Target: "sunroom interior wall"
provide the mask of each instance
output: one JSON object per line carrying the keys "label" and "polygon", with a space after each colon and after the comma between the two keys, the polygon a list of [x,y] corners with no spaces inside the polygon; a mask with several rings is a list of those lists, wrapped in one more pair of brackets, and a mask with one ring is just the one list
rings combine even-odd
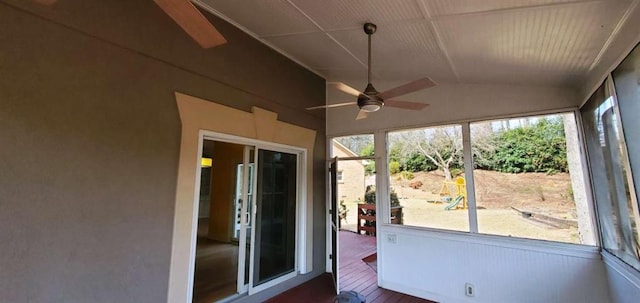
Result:
{"label": "sunroom interior wall", "polygon": [[[533,302],[609,302],[609,289],[607,284],[604,265],[600,258],[598,247],[579,246],[564,244],[555,245],[542,242],[534,243],[528,240],[503,238],[492,236],[473,236],[468,234],[433,231],[427,232],[418,229],[387,225],[380,228],[379,235],[382,253],[378,252],[379,279],[383,287],[440,302],[518,302],[522,303]],[[464,292],[466,283],[473,284],[475,291],[475,297],[467,297]],[[389,241],[392,237],[396,242]]]}
{"label": "sunroom interior wall", "polygon": [[[609,300],[609,291],[603,263],[600,259],[598,249],[593,247],[578,247],[578,252],[571,250],[577,246],[560,245],[552,248],[538,249],[541,241],[537,241],[436,231],[427,229],[384,225],[380,227],[379,248],[379,282],[383,287],[442,302],[523,302],[545,300],[551,302],[605,302]],[[411,112],[386,108],[363,121],[353,121],[356,112],[354,108],[331,109],[327,111],[327,133],[331,135],[352,134],[369,132],[382,133],[388,130],[430,125],[444,125],[462,121],[475,121],[500,117],[519,116],[535,113],[556,112],[576,108],[580,103],[575,90],[571,88],[466,84],[444,84],[424,92],[421,98],[432,105],[422,112]],[[467,298],[464,294],[465,282],[476,285],[476,296]],[[546,292],[541,298],[539,287],[532,287],[534,281],[544,281]],[[381,176],[386,176],[387,167],[382,162],[378,169]],[[329,92],[329,100],[341,100],[339,94]],[[392,243],[386,240],[388,234],[394,234],[398,242]],[[383,134],[376,139],[384,142]],[[384,153],[375,153],[380,157],[385,158]],[[520,283],[521,278],[532,283]],[[388,203],[384,198],[378,203]]]}
{"label": "sunroom interior wall", "polygon": [[[525,113],[536,113],[576,108],[581,102],[573,88],[555,87],[466,84],[441,84],[423,92],[411,94],[397,99],[427,103],[431,105],[420,111],[413,111],[390,108],[382,108],[379,112],[371,113],[367,119],[355,121],[355,117],[358,110],[356,106],[327,109],[327,134],[330,136],[373,132],[377,130],[397,129],[421,126],[449,124],[453,121],[473,120],[518,115]],[[353,98],[329,88],[327,94],[329,102],[345,102]],[[390,83],[379,83],[380,91],[385,87],[390,87]]]}
{"label": "sunroom interior wall", "polygon": [[610,302],[615,303],[630,303],[637,302],[637,298],[640,298],[640,275],[637,271],[626,264],[613,255],[603,250],[602,256],[605,264],[606,276],[610,289]]}

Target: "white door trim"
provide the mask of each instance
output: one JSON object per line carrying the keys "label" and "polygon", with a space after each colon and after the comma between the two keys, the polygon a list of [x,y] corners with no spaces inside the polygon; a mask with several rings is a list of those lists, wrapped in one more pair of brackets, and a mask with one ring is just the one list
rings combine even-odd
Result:
{"label": "white door trim", "polygon": [[305,172],[301,177],[305,185],[300,190],[300,205],[298,213],[303,223],[298,233],[299,273],[306,273],[312,271],[313,259],[313,183],[306,180],[313,180],[313,159],[307,155],[313,155],[316,135],[315,131],[276,120],[277,114],[254,106],[251,112],[247,112],[176,92],[176,100],[182,124],[182,130],[179,165],[177,171],[177,179],[170,266],[169,273],[167,303],[190,303],[192,298],[193,270],[195,234],[193,228],[197,205],[199,171],[203,134],[202,129],[217,134],[216,139],[223,141],[229,138],[244,138],[239,142],[261,147],[265,144],[271,147],[286,147],[304,150],[304,158],[299,162]]}

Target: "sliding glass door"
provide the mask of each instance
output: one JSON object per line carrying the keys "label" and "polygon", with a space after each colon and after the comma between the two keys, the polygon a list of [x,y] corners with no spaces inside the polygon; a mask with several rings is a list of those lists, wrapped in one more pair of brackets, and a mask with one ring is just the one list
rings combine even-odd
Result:
{"label": "sliding glass door", "polygon": [[[212,243],[209,247],[199,248],[201,259],[196,258],[195,269],[218,269],[200,274],[195,273],[194,298],[193,302],[213,301],[249,292],[251,294],[270,287],[296,275],[297,237],[297,207],[300,196],[300,182],[299,163],[304,151],[277,146],[230,140],[220,140],[204,137],[202,155],[208,157],[209,169],[213,172],[211,179],[202,178],[204,183],[211,186],[211,208],[200,207],[200,212],[207,211],[207,231],[212,231],[202,237]],[[201,191],[210,188],[201,185]]]}
{"label": "sliding glass door", "polygon": [[258,153],[256,204],[256,213],[253,252],[253,273],[252,280],[254,287],[286,275],[295,271],[296,241],[296,219],[297,183],[297,154],[260,149]]}

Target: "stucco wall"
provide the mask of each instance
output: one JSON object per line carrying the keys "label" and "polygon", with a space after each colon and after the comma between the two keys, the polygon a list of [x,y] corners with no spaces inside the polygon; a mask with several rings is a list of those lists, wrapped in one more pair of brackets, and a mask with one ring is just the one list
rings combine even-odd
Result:
{"label": "stucco wall", "polygon": [[[202,50],[150,1],[64,0],[50,8],[37,6],[30,1],[1,0],[0,5],[0,223],[0,302],[166,302],[181,127],[174,92],[179,91],[247,111],[257,106],[279,113],[279,120],[318,131],[314,156],[314,245],[320,252],[325,248],[324,190],[325,142],[323,113],[307,113],[303,107],[324,103],[324,80],[293,63],[225,23],[211,19],[230,43],[219,48]],[[324,271],[324,254],[314,254],[314,271],[244,301],[259,301]]]}

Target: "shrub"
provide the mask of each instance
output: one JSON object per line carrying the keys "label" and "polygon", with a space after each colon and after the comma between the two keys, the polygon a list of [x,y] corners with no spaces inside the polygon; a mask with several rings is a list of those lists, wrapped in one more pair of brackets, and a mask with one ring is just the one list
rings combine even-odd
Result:
{"label": "shrub", "polygon": [[452,167],[454,168],[450,168],[450,172],[453,179],[454,178],[456,177],[464,174],[464,169],[457,167]]}
{"label": "shrub", "polygon": [[365,175],[368,176],[374,175],[376,171],[375,170],[375,162],[373,161],[368,161],[366,165],[365,166]]}
{"label": "shrub", "polygon": [[412,152],[404,161],[403,166],[404,170],[412,172],[425,171],[432,171],[437,169],[437,166],[432,163],[425,155],[419,152]]}
{"label": "shrub", "polygon": [[411,180],[415,178],[414,174],[412,172],[408,171],[402,171],[401,174],[402,177],[407,180]]}
{"label": "shrub", "polygon": [[566,144],[564,132],[564,127],[561,119],[543,119],[534,125],[529,127],[520,127],[506,131],[499,135],[497,148],[494,157],[494,169],[498,171],[510,173],[533,172],[544,172],[548,173],[565,172],[568,170],[568,166],[566,156]]}
{"label": "shrub", "polygon": [[399,162],[397,161],[390,161],[389,164],[389,173],[392,174],[396,174],[400,172],[401,171],[401,167]]}
{"label": "shrub", "polygon": [[[375,187],[371,186],[367,186],[366,192],[364,196],[364,199],[367,204],[375,204],[376,194],[376,192]],[[391,207],[400,206],[400,204],[398,196],[396,192],[392,189],[390,193],[390,195]]]}

